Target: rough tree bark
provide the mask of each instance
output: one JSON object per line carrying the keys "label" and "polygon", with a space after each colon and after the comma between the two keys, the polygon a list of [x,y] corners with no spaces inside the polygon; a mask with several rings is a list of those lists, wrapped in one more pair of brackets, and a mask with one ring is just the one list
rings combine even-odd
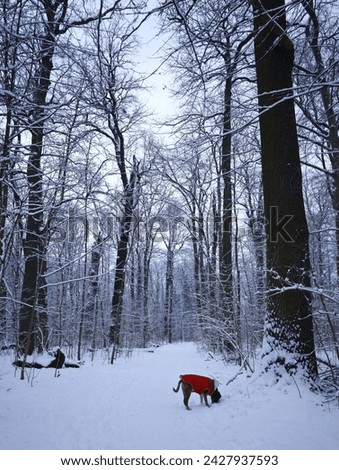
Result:
{"label": "rough tree bark", "polygon": [[123,199],[123,212],[118,243],[116,261],[114,283],[113,287],[112,308],[112,324],[110,330],[110,334],[111,340],[114,344],[113,350],[110,363],[114,362],[116,351],[121,345],[121,332],[122,320],[123,298],[125,288],[126,268],[129,250],[129,243],[133,220],[133,211],[135,204],[135,198],[136,190],[139,180],[138,162],[134,158],[134,162],[129,179],[127,179],[124,157],[124,151],[122,154],[123,144],[123,138],[120,134],[120,140],[121,144],[119,148],[119,166],[121,173],[122,180],[124,188]]}
{"label": "rough tree bark", "polygon": [[48,117],[46,110],[47,98],[51,83],[51,75],[53,68],[53,58],[56,45],[56,39],[59,32],[60,22],[62,22],[67,10],[67,1],[53,3],[44,2],[41,13],[45,18],[44,29],[39,40],[39,50],[37,67],[33,80],[34,91],[30,119],[32,123],[30,127],[31,138],[30,151],[27,168],[28,194],[28,209],[26,229],[26,237],[24,241],[24,254],[25,260],[19,323],[19,346],[22,351],[31,355],[38,341],[37,331],[41,331],[42,339],[39,334],[39,349],[47,340],[47,323],[46,302],[43,276],[46,266],[45,258],[46,244],[46,233],[44,227],[43,189],[43,178],[41,166],[45,131],[45,124]]}
{"label": "rough tree bark", "polygon": [[294,50],[293,45],[286,33],[285,5],[283,0],[253,0],[255,40],[255,54],[260,114],[260,127],[265,217],[266,218],[268,285],[271,290],[268,301],[268,312],[266,321],[263,354],[263,365],[265,369],[274,369],[277,379],[285,370],[290,374],[300,371],[305,378],[314,379],[317,375],[312,319],[310,285],[310,270],[308,232],[302,190],[302,182],[292,86],[292,70],[294,58]]}
{"label": "rough tree bark", "polygon": [[164,320],[165,332],[165,337],[170,345],[173,341],[173,313],[174,279],[174,251],[173,242],[171,234],[169,240],[166,245],[167,251],[166,265],[165,288],[165,316]]}
{"label": "rough tree bark", "polygon": [[[233,79],[230,64],[230,56],[225,59],[227,70],[227,74],[224,92],[224,98],[223,131],[221,149],[221,172],[223,180],[222,217],[221,229],[220,260],[220,278],[222,290],[224,315],[232,336],[235,334],[233,294],[232,250],[232,190],[231,167],[231,146],[232,142],[231,131],[231,115],[232,83]],[[234,348],[231,342],[224,340],[224,347],[231,352]]]}
{"label": "rough tree bark", "polygon": [[92,249],[91,259],[90,274],[91,278],[90,295],[89,297],[90,299],[88,307],[88,314],[93,316],[93,326],[91,346],[94,354],[96,347],[96,340],[98,317],[98,303],[99,281],[99,274],[100,262],[102,257],[103,245],[103,240],[100,232],[97,236]]}
{"label": "rough tree bark", "polygon": [[32,78],[32,95],[27,119],[30,124],[27,130],[30,132],[31,136],[27,168],[28,193],[26,233],[24,241],[24,270],[19,319],[19,349],[30,355],[37,345],[40,349],[46,345],[48,334],[46,297],[46,291],[44,277],[46,266],[47,232],[44,219],[43,194],[43,181],[42,160],[43,156],[47,121],[50,117],[48,109],[49,108],[48,97],[52,83],[53,61],[59,37],[67,32],[70,28],[83,26],[110,15],[119,8],[120,1],[117,0],[104,11],[101,4],[98,14],[74,20],[65,17],[70,9],[68,0],[40,0],[34,4],[37,9],[37,17],[41,22],[40,31],[33,34],[37,45],[32,47],[32,51],[36,51],[34,67],[34,74]]}

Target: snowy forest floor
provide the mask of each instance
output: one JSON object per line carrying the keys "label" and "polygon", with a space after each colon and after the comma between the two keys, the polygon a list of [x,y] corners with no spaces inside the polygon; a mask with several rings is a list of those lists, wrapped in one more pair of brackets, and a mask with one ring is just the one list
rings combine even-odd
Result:
{"label": "snowy forest floor", "polygon": [[[313,393],[301,385],[271,385],[266,378],[251,378],[241,374],[227,386],[228,381],[235,377],[239,368],[210,358],[190,342],[156,347],[153,353],[142,350],[135,350],[131,358],[119,358],[113,366],[108,363],[108,358],[98,355],[92,363],[90,359],[79,369],[62,369],[56,378],[54,369],[29,370],[30,380],[20,381],[11,364],[11,358],[8,354],[0,357],[0,449],[32,449],[36,450],[83,449],[155,450],[190,449],[210,450],[217,449],[318,450],[339,449],[339,408],[334,404],[324,404],[324,398]],[[173,393],[172,387],[177,385],[179,374],[192,373],[212,376],[220,382],[221,401],[209,408],[201,404],[198,394],[192,394],[190,400],[191,412],[185,409],[182,402],[182,392]]]}

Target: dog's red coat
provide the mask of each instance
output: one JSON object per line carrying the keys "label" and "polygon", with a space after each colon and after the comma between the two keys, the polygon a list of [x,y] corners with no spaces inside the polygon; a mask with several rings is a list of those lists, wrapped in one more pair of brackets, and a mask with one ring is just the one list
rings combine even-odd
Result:
{"label": "dog's red coat", "polygon": [[184,375],[180,375],[180,379],[184,382],[190,384],[192,387],[194,392],[198,393],[200,395],[207,391],[208,395],[212,395],[214,391],[214,381],[211,379],[207,377],[198,375],[191,374],[188,374]]}

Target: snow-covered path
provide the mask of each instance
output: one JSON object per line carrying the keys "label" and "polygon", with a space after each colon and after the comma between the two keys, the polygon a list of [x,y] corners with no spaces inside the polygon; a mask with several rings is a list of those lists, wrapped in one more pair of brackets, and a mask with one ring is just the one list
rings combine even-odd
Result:
{"label": "snow-covered path", "polygon": [[[339,408],[321,406],[321,398],[304,389],[298,390],[295,386],[285,387],[270,386],[259,380],[248,379],[243,374],[226,387],[226,383],[237,373],[235,366],[225,366],[221,361],[207,360],[207,355],[198,352],[196,346],[190,343],[183,343],[156,348],[153,353],[137,350],[130,359],[120,359],[111,367],[104,358],[98,357],[94,363],[88,362],[79,369],[62,369],[59,377],[54,378],[54,370],[49,369],[37,371],[32,385],[13,377],[13,367],[0,357],[0,449],[157,449],[329,449],[339,449]],[[182,403],[182,393],[175,394],[172,390],[182,373],[196,373],[215,377],[221,384],[219,388],[223,396],[221,402],[208,408],[201,404],[198,395],[192,394],[190,401],[191,411],[186,411]]]}

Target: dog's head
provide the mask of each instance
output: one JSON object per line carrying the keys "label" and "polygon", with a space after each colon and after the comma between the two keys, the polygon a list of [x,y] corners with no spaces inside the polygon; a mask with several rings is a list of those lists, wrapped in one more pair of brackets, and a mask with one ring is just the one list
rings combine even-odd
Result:
{"label": "dog's head", "polygon": [[211,397],[211,399],[212,403],[216,403],[220,400],[221,396],[221,395],[219,391],[217,387],[212,394]]}

